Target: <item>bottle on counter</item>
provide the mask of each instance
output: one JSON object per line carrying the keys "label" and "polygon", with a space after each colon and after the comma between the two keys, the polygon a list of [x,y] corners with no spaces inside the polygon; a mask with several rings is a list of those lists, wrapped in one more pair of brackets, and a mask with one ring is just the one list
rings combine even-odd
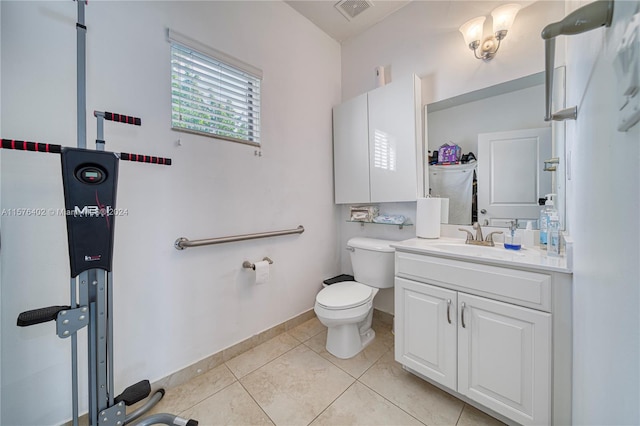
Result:
{"label": "bottle on counter", "polygon": [[547,249],[547,256],[558,257],[560,256],[560,247],[561,241],[560,228],[560,224],[558,216],[553,214],[548,218],[547,233],[548,240]]}
{"label": "bottle on counter", "polygon": [[525,229],[523,232],[523,238],[522,245],[527,248],[532,248],[539,244],[539,231],[533,229],[532,220],[528,221]]}
{"label": "bottle on counter", "polygon": [[547,231],[549,219],[550,215],[558,215],[557,211],[554,207],[554,203],[552,197],[557,194],[548,194],[544,197],[546,197],[545,206],[540,212],[539,228],[540,230],[540,240],[539,242],[542,249],[546,248],[548,240],[548,235]]}

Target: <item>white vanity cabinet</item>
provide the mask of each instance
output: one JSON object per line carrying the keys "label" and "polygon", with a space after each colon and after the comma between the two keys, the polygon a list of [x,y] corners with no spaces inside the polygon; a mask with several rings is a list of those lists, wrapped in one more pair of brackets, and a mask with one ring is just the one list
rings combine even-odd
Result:
{"label": "white vanity cabinet", "polygon": [[[411,372],[436,384],[460,398],[474,403],[519,424],[528,425],[570,424],[570,349],[570,275],[553,272],[516,269],[402,251],[396,246],[395,313],[395,359]],[[554,305],[560,311],[554,319]]]}
{"label": "white vanity cabinet", "polygon": [[334,170],[335,204],[350,203],[415,201],[422,185],[418,178],[422,174],[419,160],[421,156],[420,91],[420,80],[415,75],[410,78],[400,79],[336,106],[333,111],[334,145]]}

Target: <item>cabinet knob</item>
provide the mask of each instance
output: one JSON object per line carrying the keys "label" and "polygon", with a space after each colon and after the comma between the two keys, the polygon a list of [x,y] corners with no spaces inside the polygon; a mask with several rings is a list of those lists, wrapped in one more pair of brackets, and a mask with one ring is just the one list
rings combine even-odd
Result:
{"label": "cabinet knob", "polygon": [[447,302],[447,319],[449,324],[451,324],[452,323],[450,313],[451,303],[452,303],[451,299],[448,299]]}
{"label": "cabinet knob", "polygon": [[482,214],[486,214],[487,212],[487,210],[485,209],[481,209],[480,212]]}

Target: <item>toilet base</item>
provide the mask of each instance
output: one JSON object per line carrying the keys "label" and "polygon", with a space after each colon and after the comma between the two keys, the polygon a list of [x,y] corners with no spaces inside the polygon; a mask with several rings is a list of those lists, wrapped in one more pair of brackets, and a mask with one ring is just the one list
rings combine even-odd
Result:
{"label": "toilet base", "polygon": [[343,359],[348,359],[354,357],[371,343],[375,338],[375,331],[371,328],[373,309],[369,309],[364,319],[359,322],[328,326],[326,347],[327,351],[338,358]]}
{"label": "toilet base", "polygon": [[370,328],[361,335],[357,324],[346,324],[344,325],[328,328],[326,349],[330,353],[340,359],[348,359],[354,357],[373,341],[375,337],[375,331]]}

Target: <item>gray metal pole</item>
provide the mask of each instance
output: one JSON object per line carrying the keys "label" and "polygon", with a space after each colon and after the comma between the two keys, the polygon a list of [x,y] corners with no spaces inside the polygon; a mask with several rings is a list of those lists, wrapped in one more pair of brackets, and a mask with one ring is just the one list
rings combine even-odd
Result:
{"label": "gray metal pole", "polygon": [[[71,335],[72,378],[72,412],[73,426],[79,426],[79,407],[78,375],[77,331]],[[75,309],[77,303],[76,300],[77,282],[76,278],[70,278],[70,302],[71,309]]]}
{"label": "gray metal pole", "polygon": [[86,31],[84,11],[85,0],[77,0],[78,8],[78,21],[76,25],[77,33],[77,148],[86,148],[86,58]]}

